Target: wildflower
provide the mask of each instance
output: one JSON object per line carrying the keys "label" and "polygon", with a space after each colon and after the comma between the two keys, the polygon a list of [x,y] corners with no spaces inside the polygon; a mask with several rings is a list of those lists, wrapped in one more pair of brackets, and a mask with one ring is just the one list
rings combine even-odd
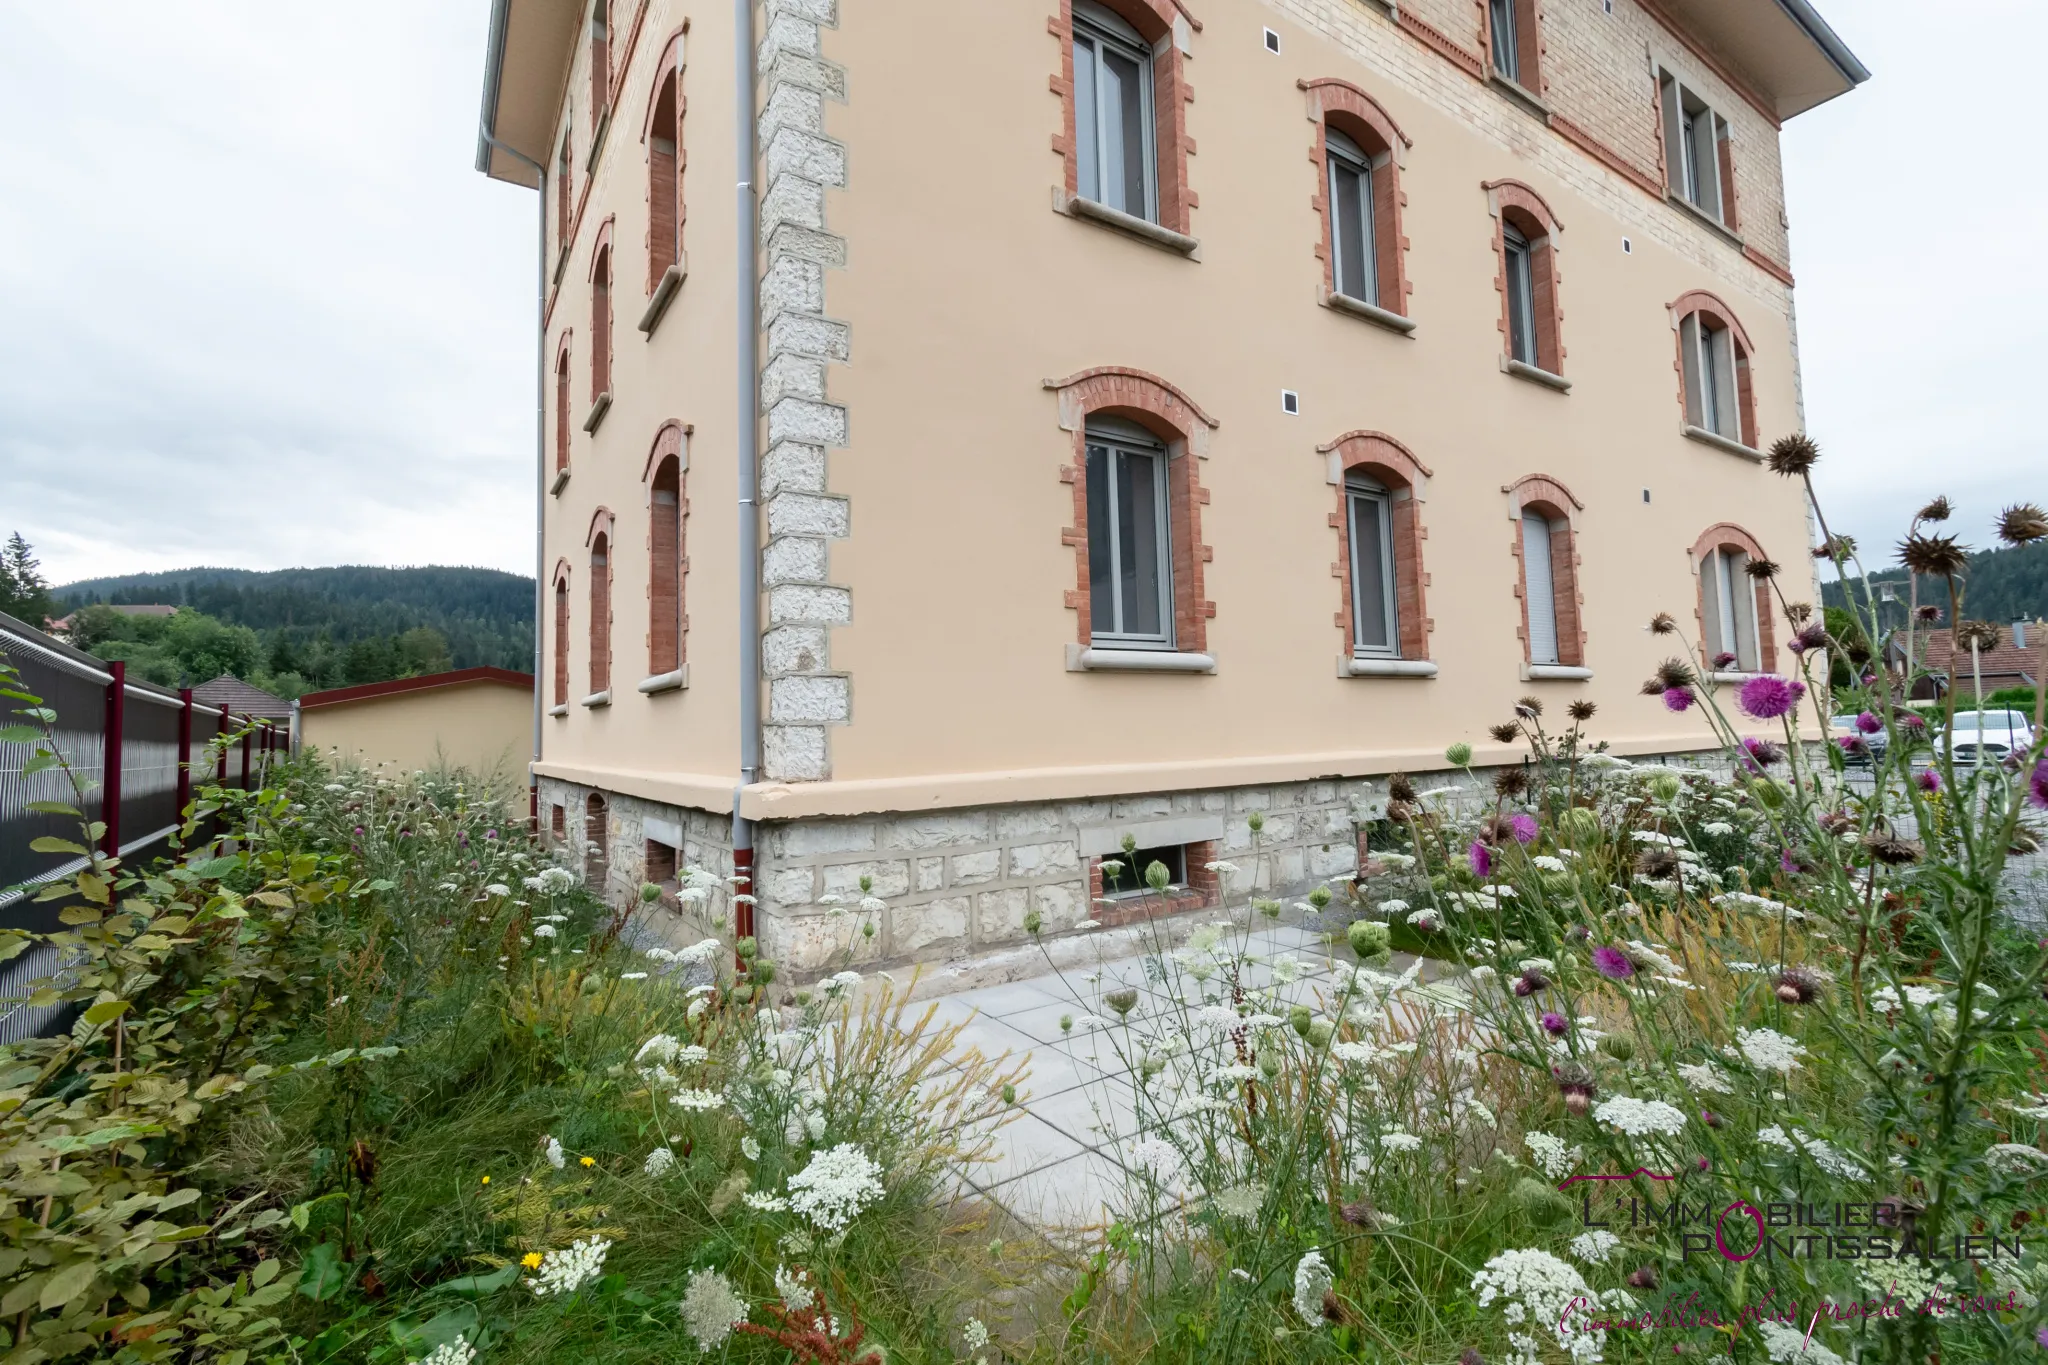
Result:
{"label": "wildflower", "polygon": [[1931,796],[1941,790],[1942,780],[1938,771],[1930,768],[1923,771],[1918,775],[1916,780],[1923,792]]}
{"label": "wildflower", "polygon": [[742,1197],[744,1204],[758,1212],[785,1212],[790,1208],[789,1199],[760,1191],[748,1191]]}
{"label": "wildflower", "polygon": [[557,937],[559,931],[555,925],[546,923],[535,924],[532,932],[534,937],[544,939]]}
{"label": "wildflower", "polygon": [[1393,1131],[1382,1135],[1379,1139],[1379,1145],[1385,1150],[1391,1152],[1404,1152],[1417,1150],[1423,1145],[1423,1141],[1419,1136],[1399,1131]]}
{"label": "wildflower", "polygon": [[1509,817],[1510,833],[1519,844],[1527,845],[1534,842],[1538,835],[1538,824],[1534,817],[1525,812],[1517,812]]}
{"label": "wildflower", "polygon": [[[1468,858],[1473,876],[1484,879],[1492,873],[1493,864],[1491,852],[1483,842],[1473,841],[1468,851]],[[2048,760],[2043,760],[2043,767],[2048,769]],[[2040,803],[2048,806],[2048,801],[2044,801]]]}
{"label": "wildflower", "polygon": [[1766,465],[1774,472],[1786,477],[1805,477],[1819,460],[1820,452],[1816,443],[1804,433],[1793,433],[1774,442],[1766,456]]}
{"label": "wildflower", "polygon": [[1553,1069],[1566,1109],[1575,1116],[1583,1116],[1591,1109],[1596,1087],[1590,1070],[1581,1063],[1567,1063]]}
{"label": "wildflower", "polygon": [[1635,1138],[1650,1135],[1675,1135],[1683,1131],[1686,1121],[1684,1113],[1671,1105],[1660,1101],[1618,1096],[1604,1101],[1593,1110],[1593,1118]]}
{"label": "wildflower", "polygon": [[643,1174],[656,1178],[663,1176],[676,1165],[673,1152],[665,1145],[651,1149],[643,1164]]}
{"label": "wildflower", "polygon": [[2000,1143],[1987,1148],[1984,1155],[1988,1165],[2003,1173],[2013,1175],[2037,1175],[2048,1169],[2048,1153],[2028,1144]]}
{"label": "wildflower", "polygon": [[1318,1325],[1322,1317],[1324,1296],[1333,1290],[1334,1276],[1318,1249],[1312,1248],[1297,1261],[1294,1273],[1292,1303],[1297,1314],[1310,1325]]}
{"label": "wildflower", "polygon": [[544,1257],[537,1276],[523,1281],[537,1298],[570,1294],[600,1276],[611,1241],[594,1236],[574,1243],[568,1248],[549,1251]]}
{"label": "wildflower", "polygon": [[551,1135],[546,1138],[544,1148],[546,1159],[551,1167],[557,1170],[563,1169],[565,1165],[565,1157],[563,1149],[558,1139]]}
{"label": "wildflower", "polygon": [[842,1232],[857,1215],[884,1195],[879,1166],[854,1144],[843,1143],[834,1148],[814,1153],[806,1167],[789,1178],[790,1205],[821,1231]]}
{"label": "wildflower", "polygon": [[1509,1339],[1528,1363],[1538,1361],[1538,1340],[1530,1331],[1516,1330],[1525,1326],[1553,1331],[1556,1346],[1572,1360],[1599,1360],[1606,1334],[1596,1329],[1571,1331],[1564,1326],[1574,1300],[1596,1301],[1597,1297],[1576,1269],[1548,1252],[1537,1249],[1515,1249],[1496,1254],[1476,1273],[1472,1282],[1480,1308],[1506,1299],[1503,1316],[1510,1328]]}
{"label": "wildflower", "polygon": [[1652,634],[1663,635],[1676,633],[1677,627],[1675,619],[1668,612],[1658,612],[1651,620],[1648,628]]}
{"label": "wildflower", "polygon": [[1795,708],[1804,690],[1803,685],[1773,674],[1765,674],[1750,679],[1743,683],[1738,694],[1738,705],[1744,713],[1756,719],[1767,720],[1782,717]]}
{"label": "wildflower", "polygon": [[708,1353],[726,1342],[735,1326],[747,1320],[747,1306],[724,1275],[714,1270],[696,1270],[689,1276],[684,1297],[678,1307],[687,1331],[696,1342],[701,1353]]}
{"label": "wildflower", "polygon": [[2022,503],[2008,507],[2000,514],[1997,533],[2008,545],[2021,546],[2048,536],[2048,513],[2036,504]]}
{"label": "wildflower", "polygon": [[480,1177],[480,1184],[487,1187],[491,1181],[490,1175],[485,1174]]}
{"label": "wildflower", "polygon": [[579,1158],[579,1163],[583,1168],[588,1169],[594,1167],[595,1163],[595,1159],[587,1155]]}
{"label": "wildflower", "polygon": [[1218,1211],[1230,1218],[1246,1221],[1256,1218],[1264,1207],[1267,1191],[1265,1186],[1258,1184],[1246,1184],[1227,1188],[1212,1195],[1211,1201]]}
{"label": "wildflower", "polygon": [[1811,1323],[1805,1328],[1787,1325],[1767,1318],[1757,1322],[1756,1329],[1762,1339],[1767,1356],[1774,1365],[1847,1365],[1842,1356],[1810,1339]]}
{"label": "wildflower", "polygon": [[521,1259],[520,1263],[523,1268],[530,1270],[538,1269],[544,1260],[540,1252],[528,1252]]}
{"label": "wildflower", "polygon": [[1576,700],[1568,706],[1568,714],[1573,721],[1583,722],[1592,719],[1598,709],[1594,702],[1586,700]]}
{"label": "wildflower", "polygon": [[795,1313],[810,1309],[816,1301],[816,1294],[806,1281],[805,1272],[800,1268],[792,1273],[778,1263],[773,1278],[777,1292],[786,1310]]}
{"label": "wildflower", "polygon": [[1767,740],[1750,738],[1742,740],[1742,746],[1755,771],[1772,766],[1783,760],[1784,753],[1781,747]]}
{"label": "wildflower", "polygon": [[1472,757],[1472,749],[1469,744],[1461,741],[1449,745],[1445,751],[1445,759],[1451,766],[1462,768],[1468,766]]}
{"label": "wildflower", "polygon": [[1504,744],[1514,743],[1520,736],[1520,729],[1512,723],[1503,723],[1489,727],[1489,736],[1497,742]]}
{"label": "wildflower", "polygon": [[1542,1028],[1548,1033],[1555,1037],[1560,1037],[1568,1031],[1569,1025],[1566,1019],[1562,1015],[1553,1011],[1544,1013],[1539,1021]]}
{"label": "wildflower", "polygon": [[1737,1038],[1740,1055],[1756,1068],[1786,1074],[1799,1067],[1798,1057],[1806,1054],[1806,1049],[1794,1039],[1769,1029],[1737,1029]]}
{"label": "wildflower", "polygon": [[1667,709],[1675,713],[1682,713],[1690,709],[1697,699],[1690,687],[1674,687],[1665,689],[1662,693],[1662,699]]}
{"label": "wildflower", "polygon": [[701,1112],[723,1107],[725,1101],[722,1094],[704,1089],[686,1088],[677,1091],[670,1099],[671,1105],[689,1110]]}
{"label": "wildflower", "polygon": [[438,1347],[427,1356],[408,1365],[470,1365],[476,1358],[476,1350],[468,1344],[464,1336],[458,1333],[453,1340]]}
{"label": "wildflower", "polygon": [[1899,561],[1916,573],[1932,577],[1954,577],[1967,567],[1968,553],[1953,536],[1943,537],[1914,533],[1901,543],[1898,553]]}
{"label": "wildflower", "polygon": [[1539,1131],[1524,1134],[1524,1142],[1539,1168],[1553,1180],[1559,1180],[1571,1172],[1583,1155],[1582,1148],[1567,1147],[1563,1140]]}
{"label": "wildflower", "polygon": [[1616,980],[1626,979],[1635,974],[1635,965],[1621,949],[1611,946],[1602,946],[1593,951],[1592,955],[1594,968],[1603,976]]}
{"label": "wildflower", "polygon": [[1611,1232],[1595,1229],[1573,1238],[1569,1244],[1570,1253],[1576,1258],[1589,1264],[1604,1265],[1621,1246],[1621,1239]]}
{"label": "wildflower", "polygon": [[970,1318],[963,1330],[963,1339],[968,1352],[977,1352],[985,1349],[990,1344],[991,1336],[986,1326],[977,1318]]}
{"label": "wildflower", "polygon": [[1715,1093],[1732,1093],[1732,1087],[1716,1068],[1706,1063],[1679,1063],[1675,1068],[1679,1076],[1687,1085],[1696,1091]]}

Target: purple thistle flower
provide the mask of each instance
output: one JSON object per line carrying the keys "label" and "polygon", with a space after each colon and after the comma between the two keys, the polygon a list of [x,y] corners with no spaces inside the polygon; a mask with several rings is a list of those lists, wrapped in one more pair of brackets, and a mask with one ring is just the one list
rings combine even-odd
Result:
{"label": "purple thistle flower", "polygon": [[1470,846],[1468,857],[1474,877],[1485,878],[1492,873],[1492,853],[1483,842],[1475,841]]}
{"label": "purple thistle flower", "polygon": [[2048,1349],[2048,1327],[2043,1327],[2037,1330],[2036,1337],[2037,1343],[2045,1349]]}
{"label": "purple thistle flower", "polygon": [[1783,750],[1777,745],[1769,741],[1752,738],[1744,738],[1741,742],[1752,771],[1758,772],[1781,761],[1784,756]]}
{"label": "purple thistle flower", "polygon": [[2040,808],[2048,808],[2048,758],[2044,758],[2036,766],[2030,778],[2028,798],[2031,804]]}
{"label": "purple thistle flower", "polygon": [[1930,768],[1918,774],[1917,781],[1923,791],[1929,795],[1933,795],[1941,789],[1942,780],[1938,771]]}
{"label": "purple thistle flower", "polygon": [[1663,690],[1662,697],[1668,710],[1677,713],[1682,713],[1690,709],[1696,699],[1690,687],[1674,687]]}
{"label": "purple thistle flower", "polygon": [[1881,732],[1884,727],[1882,721],[1869,711],[1862,711],[1855,719],[1855,728],[1866,736]]}
{"label": "purple thistle flower", "polygon": [[1838,737],[1836,743],[1846,755],[1861,755],[1869,752],[1867,743],[1861,735],[1852,734]]}
{"label": "purple thistle flower", "polygon": [[498,831],[494,828],[486,830],[484,837],[488,841],[495,841],[499,838]]}
{"label": "purple thistle flower", "polygon": [[1795,707],[1799,698],[1798,686],[1777,675],[1765,674],[1750,679],[1743,683],[1738,693],[1738,705],[1745,714],[1760,720],[1776,719],[1785,715]]}
{"label": "purple thistle flower", "polygon": [[1509,823],[1512,834],[1519,844],[1527,845],[1535,841],[1538,835],[1538,824],[1534,817],[1524,812],[1518,812],[1510,817]]}
{"label": "purple thistle flower", "polygon": [[1542,1014],[1540,1021],[1541,1027],[1554,1037],[1562,1037],[1568,1030],[1569,1026],[1567,1020],[1559,1013],[1552,1011]]}
{"label": "purple thistle flower", "polygon": [[1724,671],[1734,667],[1739,661],[1738,656],[1731,652],[1724,652],[1714,655],[1711,666],[1717,671]]}
{"label": "purple thistle flower", "polygon": [[1592,951],[1593,966],[1602,975],[1615,980],[1627,979],[1635,973],[1635,966],[1626,954],[1613,946],[1602,946]]}

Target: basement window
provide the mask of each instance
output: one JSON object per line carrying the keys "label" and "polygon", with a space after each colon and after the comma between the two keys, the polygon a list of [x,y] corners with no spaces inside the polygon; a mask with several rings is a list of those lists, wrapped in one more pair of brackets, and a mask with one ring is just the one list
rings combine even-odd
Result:
{"label": "basement window", "polygon": [[1165,866],[1169,886],[1185,886],[1187,865],[1185,845],[1172,845],[1139,849],[1129,854],[1119,853],[1103,860],[1122,864],[1121,872],[1113,876],[1107,867],[1103,873],[1104,894],[1111,897],[1141,894],[1149,889],[1145,875],[1154,862]]}
{"label": "basement window", "polygon": [[677,882],[678,856],[676,849],[666,844],[650,839],[645,844],[644,876],[647,882],[662,886],[664,890],[673,890]]}

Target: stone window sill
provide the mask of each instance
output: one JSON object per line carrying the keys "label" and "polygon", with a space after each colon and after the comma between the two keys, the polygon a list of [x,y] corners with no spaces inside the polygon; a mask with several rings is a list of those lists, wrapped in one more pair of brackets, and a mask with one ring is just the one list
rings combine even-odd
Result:
{"label": "stone window sill", "polygon": [[1760,463],[1765,458],[1761,451],[1707,429],[1688,423],[1682,429],[1684,435],[1689,439],[1697,441],[1741,458]]}
{"label": "stone window sill", "polygon": [[583,432],[594,433],[602,422],[612,404],[612,393],[607,390],[595,399],[590,411],[582,425]]}
{"label": "stone window sill", "polygon": [[558,496],[568,484],[570,479],[570,471],[567,467],[557,470],[550,487],[550,494]]}
{"label": "stone window sill", "polygon": [[1415,320],[1341,293],[1326,290],[1323,299],[1324,306],[1333,310],[1345,313],[1399,334],[1412,336],[1418,327]]}
{"label": "stone window sill", "polygon": [[676,295],[687,274],[687,259],[686,253],[679,262],[668,267],[655,289],[646,309],[637,324],[637,329],[650,338]]}
{"label": "stone window sill", "polygon": [[1366,677],[1432,679],[1438,676],[1438,666],[1433,661],[1355,656],[1338,660],[1339,677]]}
{"label": "stone window sill", "polygon": [[1568,393],[1572,387],[1572,382],[1562,376],[1530,364],[1503,356],[1501,360],[1501,370],[1509,375],[1545,386],[1561,393]]}
{"label": "stone window sill", "polygon": [[1091,221],[1187,259],[1200,260],[1198,239],[1092,200],[1056,191],[1055,209],[1070,216]]}
{"label": "stone window sill", "polygon": [[1124,649],[1070,644],[1066,648],[1066,669],[1070,672],[1120,671],[1200,674],[1216,673],[1216,661],[1210,654],[1160,650]]}
{"label": "stone window sill", "polygon": [[1723,221],[1717,218],[1683,196],[1667,187],[1666,199],[1731,243],[1739,247],[1744,245],[1743,238]]}
{"label": "stone window sill", "polygon": [[608,106],[598,120],[584,169],[587,174],[593,174],[601,158],[608,130],[612,120],[612,109]]}
{"label": "stone window sill", "polygon": [[1488,83],[1515,103],[1547,122],[1552,114],[1549,108],[1535,93],[1496,70],[1489,69]]}
{"label": "stone window sill", "polygon": [[1588,681],[1594,676],[1592,670],[1586,667],[1555,664],[1542,664],[1524,663],[1522,670],[1522,681]]}
{"label": "stone window sill", "polygon": [[1708,679],[1717,684],[1741,684],[1764,675],[1758,672],[1728,671],[1715,671],[1708,674]]}
{"label": "stone window sill", "polygon": [[594,708],[608,707],[611,703],[611,693],[608,688],[593,693],[583,698],[580,704],[586,708]]}
{"label": "stone window sill", "polygon": [[671,691],[682,690],[688,688],[688,666],[684,665],[675,670],[646,678],[637,685],[637,689],[641,694],[651,695]]}
{"label": "stone window sill", "polygon": [[548,713],[551,717],[560,718],[566,717],[569,713],[570,708],[567,703],[561,703],[555,705],[550,708]]}
{"label": "stone window sill", "polygon": [[557,262],[553,271],[552,285],[559,290],[564,274],[571,255],[571,242],[565,241],[560,244]]}

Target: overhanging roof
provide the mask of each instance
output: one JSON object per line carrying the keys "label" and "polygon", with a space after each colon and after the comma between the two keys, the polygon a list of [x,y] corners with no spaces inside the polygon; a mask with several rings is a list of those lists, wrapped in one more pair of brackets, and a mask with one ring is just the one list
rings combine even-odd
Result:
{"label": "overhanging roof", "polygon": [[1807,0],[1658,0],[1651,8],[1662,8],[1678,24],[1738,65],[1771,104],[1782,122],[1847,92],[1870,78],[1870,73]]}
{"label": "overhanging roof", "polygon": [[499,685],[530,693],[533,686],[532,675],[494,667],[484,666],[379,683],[359,685],[306,694],[298,700],[301,711],[428,690],[479,684]]}
{"label": "overhanging roof", "polygon": [[568,76],[582,5],[578,0],[493,0],[475,168],[494,178],[534,188],[539,182],[534,169],[504,151],[508,147],[541,166],[548,163],[554,125]]}

